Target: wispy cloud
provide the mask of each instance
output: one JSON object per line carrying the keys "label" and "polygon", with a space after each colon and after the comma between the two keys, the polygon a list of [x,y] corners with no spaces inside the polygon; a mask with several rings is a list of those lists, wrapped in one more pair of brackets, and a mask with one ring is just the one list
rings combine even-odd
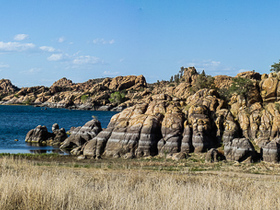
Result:
{"label": "wispy cloud", "polygon": [[60,37],[59,39],[58,37],[58,42],[61,43],[65,41],[65,37]]}
{"label": "wispy cloud", "polygon": [[78,56],[78,54],[71,55],[64,53],[56,53],[58,54],[53,54],[47,58],[47,60],[52,61],[62,62],[66,62],[68,66],[68,68],[76,68],[82,66],[88,66],[90,65],[101,64],[105,62],[101,59],[97,57],[88,55],[84,55]]}
{"label": "wispy cloud", "polygon": [[197,69],[202,68],[206,68],[210,69],[208,68],[213,69],[218,67],[222,64],[221,63],[220,61],[206,60],[198,61],[200,60],[195,60],[193,61],[189,63],[188,62],[188,66],[195,66]]}
{"label": "wispy cloud", "polygon": [[237,70],[231,67],[228,67],[224,65],[219,61],[215,61],[210,59],[206,60],[193,60],[192,62],[188,62],[186,66],[186,67],[193,66],[199,71],[205,70],[206,73],[209,74],[213,75],[226,74],[230,75],[235,73],[236,71]]}
{"label": "wispy cloud", "polygon": [[94,42],[92,43],[97,44],[114,44],[115,42],[115,40],[114,39],[110,40],[106,40],[102,38],[98,38],[92,41]]}
{"label": "wispy cloud", "polygon": [[10,65],[2,63],[0,63],[0,69],[3,69],[10,68]]}
{"label": "wispy cloud", "polygon": [[119,72],[118,72],[105,71],[104,70],[103,75],[108,76],[115,76],[119,74]]}
{"label": "wispy cloud", "polygon": [[73,64],[77,65],[90,64],[96,64],[104,62],[99,58],[94,56],[85,55],[87,56],[79,56],[73,59]]}
{"label": "wispy cloud", "polygon": [[35,44],[31,43],[27,43],[11,42],[0,42],[0,51],[5,52],[19,52],[26,51],[32,49],[34,49],[36,47]]}
{"label": "wispy cloud", "polygon": [[27,74],[34,74],[42,71],[41,70],[40,68],[31,68],[31,69],[24,71],[23,71],[20,73]]}
{"label": "wispy cloud", "polygon": [[0,63],[0,72],[1,72],[5,69],[11,68],[10,67],[10,65],[2,63]]}
{"label": "wispy cloud", "polygon": [[53,54],[47,58],[49,61],[61,61],[65,59],[66,57],[66,55],[61,53],[62,54]]}
{"label": "wispy cloud", "polygon": [[21,41],[26,39],[30,36],[26,34],[18,34],[14,36],[14,40],[19,41]]}
{"label": "wispy cloud", "polygon": [[43,46],[39,47],[42,51],[50,52],[54,52],[57,50],[55,48],[48,46]]}
{"label": "wispy cloud", "polygon": [[241,69],[237,71],[239,72],[238,73],[250,71],[252,70],[246,69]]}

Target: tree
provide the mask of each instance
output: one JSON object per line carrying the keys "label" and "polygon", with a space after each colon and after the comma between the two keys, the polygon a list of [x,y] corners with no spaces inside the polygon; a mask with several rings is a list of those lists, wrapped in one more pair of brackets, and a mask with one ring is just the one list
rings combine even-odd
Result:
{"label": "tree", "polygon": [[174,81],[177,83],[179,83],[180,79],[179,74],[175,74],[177,75],[174,75]]}
{"label": "tree", "polygon": [[185,68],[183,67],[181,67],[179,72],[180,76],[180,80],[183,76]]}
{"label": "tree", "polygon": [[[276,63],[275,63],[272,65],[271,66],[270,72],[271,71],[278,73],[280,70],[280,62]],[[279,61],[280,61],[280,60],[279,59]]]}
{"label": "tree", "polygon": [[171,82],[173,82],[174,81],[173,76],[171,76],[170,81]]}
{"label": "tree", "polygon": [[201,74],[202,76],[206,76],[204,69]]}

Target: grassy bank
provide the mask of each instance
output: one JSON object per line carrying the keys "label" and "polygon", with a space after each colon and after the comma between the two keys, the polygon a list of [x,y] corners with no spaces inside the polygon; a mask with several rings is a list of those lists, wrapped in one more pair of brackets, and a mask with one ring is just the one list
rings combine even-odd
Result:
{"label": "grassy bank", "polygon": [[[0,209],[280,209],[280,194],[279,172],[278,165],[263,163],[254,164],[220,163],[205,163],[201,156],[194,156],[187,160],[177,162],[171,160],[153,159],[129,160],[89,160],[77,161],[72,157],[52,155],[2,155],[0,159]],[[249,171],[243,171],[246,167]]]}

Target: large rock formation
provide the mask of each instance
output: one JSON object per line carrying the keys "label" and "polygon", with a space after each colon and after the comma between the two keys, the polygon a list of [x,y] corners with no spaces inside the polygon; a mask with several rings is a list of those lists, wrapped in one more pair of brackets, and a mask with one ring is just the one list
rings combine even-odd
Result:
{"label": "large rock formation", "polygon": [[[162,117],[158,111],[160,110],[159,107],[152,103],[148,108],[148,104],[140,104],[126,109],[122,112],[114,116],[111,120],[107,128],[99,133],[96,137],[87,143],[84,148],[84,155],[100,157],[104,153],[105,156],[110,157],[125,157],[127,158],[139,156],[148,156],[157,154],[157,150],[156,148],[158,139],[160,138],[160,128],[159,123]],[[154,115],[149,114],[150,112]]]}
{"label": "large rock formation", "polygon": [[215,100],[210,91],[208,94],[204,93],[202,100],[193,101],[193,105],[187,110],[183,107],[176,100],[167,94],[155,95],[151,98],[149,104],[145,103],[138,104],[126,109],[112,118],[107,128],[99,133],[96,137],[89,141],[83,148],[83,154],[86,156],[100,157],[103,155],[107,157],[122,157],[126,158],[148,156],[159,154],[162,155],[177,155],[179,153],[186,154],[192,151],[194,147],[196,152],[202,152],[212,147],[216,146],[218,142],[216,138],[216,127],[213,121],[213,117],[210,110],[214,113],[219,103],[215,104]]}
{"label": "large rock formation", "polygon": [[[1,103],[23,103],[57,107],[78,108],[90,110],[113,110],[122,111],[112,118],[107,128],[102,131],[100,126],[95,124],[88,130],[82,127],[76,128],[71,136],[64,141],[62,148],[75,148],[72,153],[77,154],[82,153],[86,156],[98,157],[122,157],[127,158],[160,155],[177,159],[191,152],[203,152],[221,146],[225,147],[225,155],[228,160],[236,160],[241,161],[256,153],[251,142],[256,143],[262,152],[264,161],[278,162],[279,153],[277,140],[280,136],[280,73],[273,73],[261,75],[253,71],[239,73],[235,78],[227,76],[215,76],[214,79],[204,73],[199,74],[194,67],[181,69],[175,80],[163,81],[152,84],[147,84],[143,76],[120,76],[113,78],[90,80],[84,83],[75,83],[65,78],[60,79],[49,88],[41,86],[17,90],[11,88],[11,84],[7,81],[1,80],[0,85],[0,91],[5,92]],[[250,84],[250,89],[242,92],[231,88],[238,80],[247,81],[241,85],[246,86],[246,82]],[[38,141],[37,137],[44,134],[44,128],[37,128],[35,137],[30,136],[29,141]],[[117,101],[111,98],[115,94],[122,98]],[[93,135],[89,135],[89,130],[97,128]],[[63,130],[56,136],[65,136]],[[215,156],[216,152],[212,150],[211,156]]]}
{"label": "large rock formation", "polygon": [[[142,97],[148,93],[145,89],[147,85],[146,81],[143,75],[138,76],[119,76],[115,78],[93,79],[83,83],[74,83],[70,80],[66,78],[63,78],[53,83],[53,85],[49,88],[41,86],[28,88],[23,88],[19,90],[7,80],[0,80],[0,96],[2,100],[1,104],[33,104],[56,108],[67,108],[93,110],[99,109],[107,111],[117,106],[119,104],[110,101],[111,94],[118,91],[122,91],[126,92],[125,100],[133,99],[131,103],[135,104],[135,101],[139,102],[139,97]],[[128,104],[119,107],[118,110],[124,109]],[[139,92],[141,92],[141,96],[139,96]],[[142,94],[145,90],[146,92]]]}
{"label": "large rock formation", "polygon": [[66,139],[63,142],[60,147],[62,149],[72,149],[76,147],[79,147],[83,145],[91,139],[95,137],[102,129],[101,127],[101,123],[97,120],[96,119],[92,119],[92,120],[88,122],[84,125],[82,127],[78,127],[71,131],[71,135]]}

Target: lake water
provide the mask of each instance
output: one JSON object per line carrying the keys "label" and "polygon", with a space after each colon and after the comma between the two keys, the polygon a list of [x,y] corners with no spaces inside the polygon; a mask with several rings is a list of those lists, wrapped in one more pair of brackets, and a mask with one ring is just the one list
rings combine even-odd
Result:
{"label": "lake water", "polygon": [[[94,111],[75,110],[46,108],[27,106],[6,106],[0,105],[0,153],[42,153],[59,152],[59,150],[49,146],[31,146],[25,142],[25,137],[28,131],[34,128],[38,125],[45,125],[50,133],[51,132],[51,128],[54,123],[58,123],[60,128],[65,128],[66,131],[73,127],[81,126],[92,119],[92,116],[96,116],[99,121],[100,121],[103,128],[106,128],[112,116],[118,112]],[[16,138],[19,141],[15,141]]]}

